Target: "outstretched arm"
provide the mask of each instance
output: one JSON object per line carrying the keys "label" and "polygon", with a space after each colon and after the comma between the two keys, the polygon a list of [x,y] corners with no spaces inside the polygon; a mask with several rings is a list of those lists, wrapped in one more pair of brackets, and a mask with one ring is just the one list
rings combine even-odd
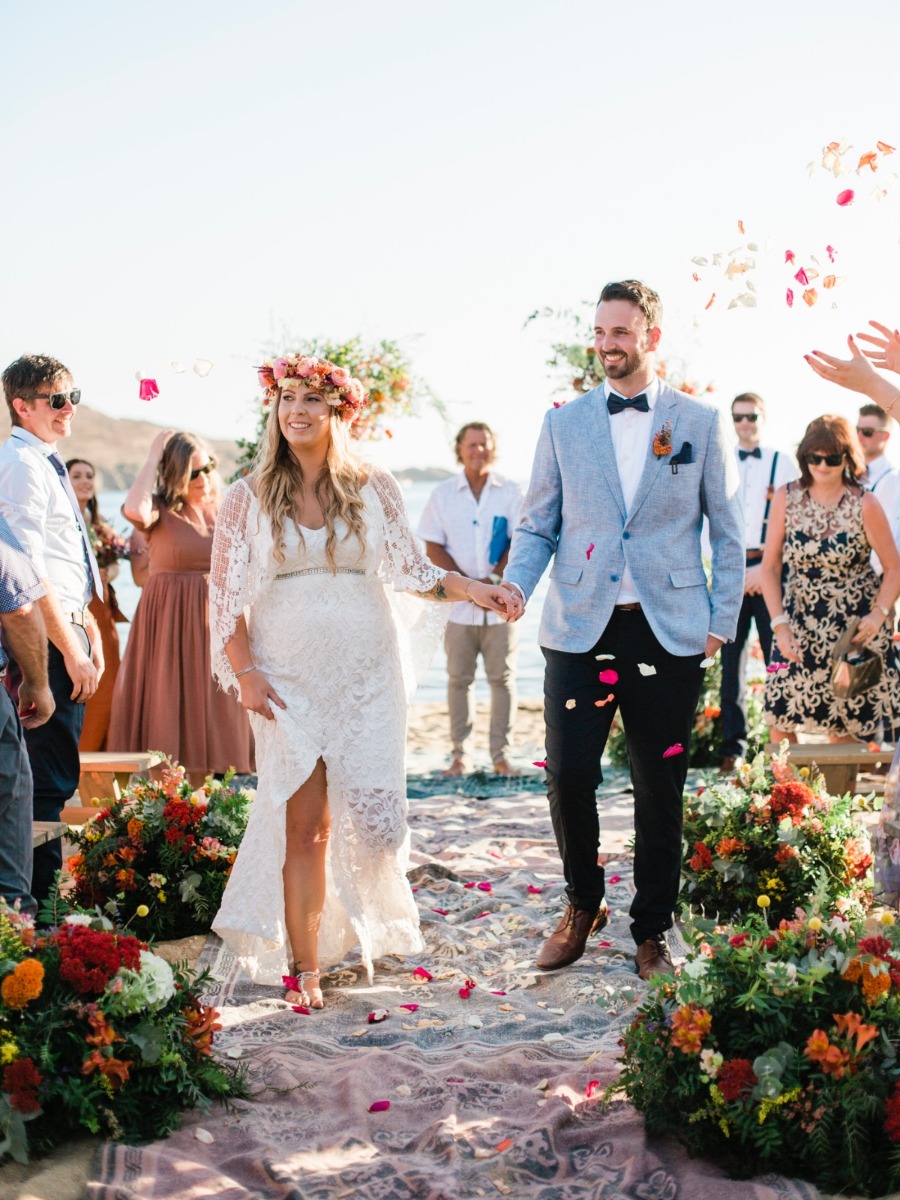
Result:
{"label": "outstretched arm", "polygon": [[870,334],[861,332],[857,334],[858,338],[873,345],[876,349],[863,351],[864,355],[879,367],[900,373],[900,331],[896,330],[891,331],[885,326],[875,321],[870,320],[869,324],[883,335],[880,339]]}
{"label": "outstretched arm", "polygon": [[891,415],[898,416],[892,410],[900,399],[900,389],[878,374],[872,365],[859,349],[851,334],[847,339],[851,355],[850,359],[839,359],[817,350],[804,357],[812,369],[821,377],[848,389],[865,395]]}

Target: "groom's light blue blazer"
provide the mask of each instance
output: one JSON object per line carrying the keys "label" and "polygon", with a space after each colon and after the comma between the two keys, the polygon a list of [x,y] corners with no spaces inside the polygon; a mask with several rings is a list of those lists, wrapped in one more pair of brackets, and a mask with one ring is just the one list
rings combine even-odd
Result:
{"label": "groom's light blue blazer", "polygon": [[[515,530],[504,578],[519,585],[528,599],[551,559],[550,585],[540,625],[540,645],[576,654],[594,647],[612,614],[627,561],[641,605],[656,638],[672,654],[685,656],[704,652],[708,632],[733,639],[743,595],[745,561],[743,524],[734,454],[725,446],[719,411],[660,382],[659,396],[652,413],[654,432],[670,422],[672,453],[656,457],[651,438],[642,475],[628,513],[620,484],[603,386],[546,414],[538,443],[531,478],[519,525]],[[703,516],[708,517],[713,579],[709,588],[700,553]]]}

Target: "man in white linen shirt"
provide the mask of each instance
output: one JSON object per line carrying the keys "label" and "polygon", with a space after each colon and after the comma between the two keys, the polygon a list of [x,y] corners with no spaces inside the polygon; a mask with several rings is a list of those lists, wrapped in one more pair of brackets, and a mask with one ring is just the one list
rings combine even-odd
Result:
{"label": "man in white linen shirt", "polygon": [[[63,461],[57,450],[57,440],[68,437],[80,395],[67,368],[56,359],[42,355],[27,355],[16,360],[2,373],[3,388],[13,427],[9,438],[0,448],[0,509],[38,575],[47,593],[37,601],[48,634],[48,679],[57,710],[40,728],[26,729],[25,735],[34,783],[33,817],[38,820],[55,820],[78,786],[80,770],[78,744],[84,718],[84,703],[95,691],[104,666],[99,632],[87,608],[95,588],[100,592],[98,569]],[[39,905],[49,894],[55,871],[63,865],[60,839],[34,849],[32,895]]]}
{"label": "man in white linen shirt", "polygon": [[[469,422],[456,434],[455,450],[462,472],[435,487],[417,529],[431,561],[440,568],[461,573],[486,582],[499,583],[507,560],[511,535],[518,521],[522,498],[521,487],[490,470],[497,453],[491,428],[481,422]],[[510,739],[516,708],[515,668],[519,629],[465,600],[453,604],[445,638],[448,674],[448,702],[451,738],[451,763],[446,774],[453,777],[464,774],[474,721],[473,685],[479,653],[482,657],[491,693],[489,748],[495,772],[506,776],[514,773],[509,761]]]}
{"label": "man in white linen shirt", "polygon": [[733,423],[739,443],[735,449],[744,519],[746,568],[743,599],[734,640],[722,647],[722,677],[720,697],[722,729],[722,752],[721,773],[727,775],[734,770],[747,748],[746,680],[747,650],[751,621],[755,623],[766,665],[770,661],[772,641],[770,619],[761,588],[761,564],[772,498],[779,487],[798,478],[799,473],[794,455],[762,445],[761,438],[765,417],[765,403],[757,393],[748,392],[736,395],[731,406]]}
{"label": "man in white linen shirt", "polygon": [[[890,420],[884,410],[876,404],[865,404],[859,410],[856,428],[866,465],[865,486],[879,501],[887,516],[894,540],[900,545],[900,473],[894,468],[885,455],[885,450],[890,437]],[[876,570],[881,574],[881,566],[873,551],[872,562]]]}

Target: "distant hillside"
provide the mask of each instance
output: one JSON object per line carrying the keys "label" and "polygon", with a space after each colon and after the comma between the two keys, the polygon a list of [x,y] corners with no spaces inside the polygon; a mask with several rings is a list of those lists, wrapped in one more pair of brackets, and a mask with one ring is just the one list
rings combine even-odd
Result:
{"label": "distant hillside", "polygon": [[[73,423],[73,433],[59,448],[65,460],[82,456],[95,466],[100,490],[128,489],[145,460],[151,443],[162,427],[151,422],[124,418],[114,418],[82,404]],[[223,478],[227,480],[235,472],[238,454],[236,442],[206,438],[215,453]],[[0,420],[0,439],[5,440],[9,432],[8,415],[4,404]]]}

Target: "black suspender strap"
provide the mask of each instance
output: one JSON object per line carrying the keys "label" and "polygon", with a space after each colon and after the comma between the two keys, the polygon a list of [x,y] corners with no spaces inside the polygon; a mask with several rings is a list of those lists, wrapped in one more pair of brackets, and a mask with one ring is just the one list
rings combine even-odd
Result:
{"label": "black suspender strap", "polygon": [[771,506],[775,490],[774,486],[779,452],[776,450],[773,455],[772,463],[768,485],[760,541],[761,548],[765,548],[765,543]]}

